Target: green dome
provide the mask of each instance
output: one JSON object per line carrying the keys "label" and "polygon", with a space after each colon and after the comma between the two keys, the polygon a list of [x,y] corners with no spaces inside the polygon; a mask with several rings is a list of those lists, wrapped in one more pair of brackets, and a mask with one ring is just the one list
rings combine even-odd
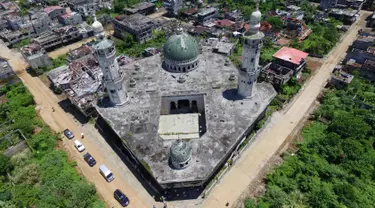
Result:
{"label": "green dome", "polygon": [[185,33],[180,33],[182,34],[177,34],[170,36],[165,44],[163,49],[165,58],[171,61],[178,61],[176,62],[186,61],[194,59],[198,56],[198,48],[196,40],[191,36]]}

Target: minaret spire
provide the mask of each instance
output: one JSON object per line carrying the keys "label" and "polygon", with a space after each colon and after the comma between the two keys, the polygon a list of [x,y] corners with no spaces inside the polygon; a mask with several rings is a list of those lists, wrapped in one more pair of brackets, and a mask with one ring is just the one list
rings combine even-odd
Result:
{"label": "minaret spire", "polygon": [[259,70],[259,66],[260,49],[262,45],[262,41],[264,34],[260,30],[261,13],[259,10],[259,0],[256,0],[256,9],[252,13],[250,19],[250,29],[248,33],[243,37],[243,45],[241,65],[240,70],[239,68],[238,86],[237,90],[239,95],[244,98],[249,98],[253,97],[256,93],[256,87],[257,77]]}

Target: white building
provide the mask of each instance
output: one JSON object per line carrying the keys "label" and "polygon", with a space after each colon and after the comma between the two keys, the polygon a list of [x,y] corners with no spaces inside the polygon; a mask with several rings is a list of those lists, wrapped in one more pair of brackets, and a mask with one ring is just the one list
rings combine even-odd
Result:
{"label": "white building", "polygon": [[128,95],[124,83],[124,78],[123,74],[120,74],[119,70],[119,66],[116,57],[116,52],[115,47],[113,41],[105,38],[100,40],[94,45],[95,53],[104,77],[103,81],[108,93],[110,100],[112,104],[117,106],[125,104],[128,100]]}
{"label": "white building", "polygon": [[251,98],[254,94],[256,85],[257,77],[258,72],[259,74],[258,64],[259,66],[260,50],[261,46],[264,35],[260,30],[261,13],[259,10],[259,3],[257,3],[257,9],[251,14],[250,23],[250,28],[249,33],[244,35],[243,40],[242,63],[239,70],[238,85],[238,94],[245,98]]}

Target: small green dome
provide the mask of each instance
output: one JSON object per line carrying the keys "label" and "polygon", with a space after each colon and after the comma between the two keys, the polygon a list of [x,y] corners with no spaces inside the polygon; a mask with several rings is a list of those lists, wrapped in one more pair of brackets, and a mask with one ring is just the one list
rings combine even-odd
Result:
{"label": "small green dome", "polygon": [[169,60],[179,62],[186,61],[194,59],[198,56],[198,48],[196,40],[191,36],[189,34],[183,33],[179,33],[181,34],[177,34],[170,36],[165,44],[163,49],[164,53],[164,57]]}

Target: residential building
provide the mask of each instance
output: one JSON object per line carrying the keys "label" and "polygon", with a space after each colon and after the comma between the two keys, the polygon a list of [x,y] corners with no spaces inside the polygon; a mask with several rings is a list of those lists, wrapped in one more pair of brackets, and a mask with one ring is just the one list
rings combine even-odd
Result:
{"label": "residential building", "polygon": [[155,4],[153,3],[144,1],[134,5],[129,8],[125,8],[125,12],[130,15],[133,14],[138,13],[143,15],[147,15],[153,13],[155,10]]}
{"label": "residential building", "polygon": [[18,13],[20,9],[16,2],[12,1],[4,1],[0,3],[0,17],[5,16],[11,14],[15,15],[16,13],[17,15],[17,11]]}
{"label": "residential building", "polygon": [[373,33],[360,32],[358,37],[353,43],[349,49],[346,56],[344,60],[344,62],[356,63],[357,64],[363,65],[367,60],[375,61],[375,48],[373,45],[374,38]]}
{"label": "residential building", "polygon": [[49,6],[45,8],[44,9],[43,11],[47,13],[51,19],[54,19],[66,13],[66,12],[65,8],[64,8],[60,6]]}
{"label": "residential building", "polygon": [[50,19],[49,15],[45,12],[38,12],[30,15],[30,19],[32,23],[34,29],[37,34],[43,33],[44,32],[50,30],[51,19]]}
{"label": "residential building", "polygon": [[81,14],[80,14],[77,12],[69,12],[71,13],[67,13],[58,17],[58,21],[62,24],[65,25],[74,25],[81,24],[83,22]]}
{"label": "residential building", "polygon": [[32,69],[35,69],[41,67],[47,67],[52,65],[52,60],[48,56],[45,50],[37,43],[32,43],[26,46],[21,49],[21,52],[24,58]]}
{"label": "residential building", "polygon": [[114,36],[118,37],[119,38],[123,38],[125,33],[126,33],[132,34],[136,41],[142,43],[152,38],[152,31],[158,27],[160,26],[158,25],[157,25],[155,21],[146,16],[139,14],[128,15],[120,15],[114,19],[113,18],[114,32]]}
{"label": "residential building", "polygon": [[299,74],[306,65],[305,60],[308,55],[308,53],[292,48],[287,47],[283,47],[273,55],[274,60],[270,63],[263,67],[260,74],[260,79],[268,82],[274,85],[275,88],[279,88],[290,80],[293,75]]}
{"label": "residential building", "polygon": [[332,73],[330,83],[335,86],[335,87],[340,89],[346,86],[351,83],[352,79],[353,81],[354,76],[348,73],[343,70],[341,65],[337,66],[336,66]]}
{"label": "residential building", "polygon": [[303,40],[309,35],[312,33],[312,30],[309,28],[307,26],[304,22],[303,20],[299,20],[295,18],[288,18],[285,20],[286,24],[286,30],[283,31],[284,35],[291,39],[294,38],[298,38],[299,40]]}
{"label": "residential building", "polygon": [[357,18],[359,11],[360,10],[346,9],[342,9],[334,8],[329,11],[329,16],[339,20],[342,20],[344,24],[351,24],[355,22]]}
{"label": "residential building", "polygon": [[172,16],[174,16],[178,15],[181,10],[182,10],[183,6],[183,0],[164,0],[164,6],[167,11],[168,14]]}
{"label": "residential building", "polygon": [[234,22],[241,21],[243,20],[243,16],[241,11],[240,10],[236,10],[231,12],[227,12],[224,14],[224,18],[227,19],[228,19]]}
{"label": "residential building", "polygon": [[0,19],[0,31],[4,29],[8,28],[8,22],[6,20],[2,19]]}
{"label": "residential building", "polygon": [[12,68],[9,64],[8,61],[2,58],[0,58],[0,81],[6,79],[7,79],[15,75],[15,74]]}
{"label": "residential building", "polygon": [[215,25],[217,27],[221,28],[225,28],[229,29],[233,27],[232,26],[236,23],[228,19],[222,19],[220,20],[216,20]]}
{"label": "residential building", "polygon": [[96,103],[97,98],[96,93],[101,89],[103,74],[100,68],[97,59],[91,54],[72,61],[68,66],[66,65],[57,68],[47,73],[47,76],[51,82],[54,87],[59,87],[65,92],[72,104],[76,106],[84,115],[88,116],[95,112],[93,109],[93,107]]}
{"label": "residential building", "polygon": [[375,40],[375,36],[365,36],[359,35],[356,40],[352,43],[351,47],[354,48],[362,50],[366,50],[370,47],[374,45]]}
{"label": "residential building", "polygon": [[371,27],[374,28],[375,26],[375,13],[374,11],[368,19],[367,22],[367,27]]}
{"label": "residential building", "polygon": [[212,7],[208,8],[206,8],[199,12],[197,18],[197,22],[198,24],[202,24],[202,25],[206,22],[210,20],[211,20],[215,19],[218,15],[218,10],[216,8]]}
{"label": "residential building", "polygon": [[76,12],[80,14],[84,18],[86,18],[95,14],[97,8],[98,10],[99,8],[97,5],[98,2],[97,1],[83,0],[69,0],[68,4],[71,9]]}
{"label": "residential building", "polygon": [[82,46],[69,52],[68,54],[68,58],[67,58],[69,62],[71,62],[78,59],[83,57],[94,53],[94,49],[91,46],[87,45],[82,45]]}
{"label": "residential building", "polygon": [[33,40],[33,41],[40,44],[47,51],[52,49],[58,46],[60,46],[64,44],[82,39],[82,36],[77,28],[73,26],[65,26],[60,28],[59,28],[52,31],[48,31],[44,33],[40,34],[41,35]]}
{"label": "residential building", "polygon": [[196,8],[190,8],[186,10],[182,13],[182,15],[183,17],[190,20],[195,20],[196,16],[197,16],[196,14],[198,13],[198,9]]}
{"label": "residential building", "polygon": [[364,2],[367,2],[363,0],[321,0],[320,4],[320,8],[323,10],[326,10],[334,8],[349,8],[359,10],[361,10],[364,5]]}

